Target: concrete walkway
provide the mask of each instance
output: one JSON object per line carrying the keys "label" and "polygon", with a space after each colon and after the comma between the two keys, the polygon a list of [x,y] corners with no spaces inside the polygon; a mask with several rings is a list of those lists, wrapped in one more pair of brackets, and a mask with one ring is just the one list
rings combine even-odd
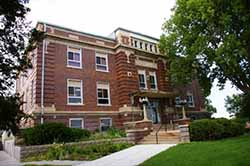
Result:
{"label": "concrete walkway", "polygon": [[136,166],[153,156],[173,146],[175,146],[175,144],[154,144],[150,145],[136,145],[132,147],[112,154],[96,160],[92,161],[66,161],[68,160],[61,161],[57,160],[53,161],[41,161],[33,162],[21,163],[10,157],[6,152],[2,151],[0,151],[0,166],[21,166],[27,164],[31,164],[42,165],[46,164],[55,165],[68,165],[77,166],[75,165],[82,166]]}
{"label": "concrete walkway", "polygon": [[21,164],[13,158],[9,156],[6,152],[2,151],[0,151],[0,166],[18,166]]}
{"label": "concrete walkway", "polygon": [[61,160],[47,161],[43,161],[29,162],[25,162],[21,163],[16,160],[8,155],[6,152],[2,151],[0,151],[0,166],[21,166],[27,164],[44,165],[48,164],[51,165],[61,165],[74,166],[85,163],[90,162],[88,161],[71,161],[65,160],[59,161]]}
{"label": "concrete walkway", "polygon": [[87,163],[90,161],[78,161],[62,160],[54,160],[52,161],[41,161],[31,162],[21,163],[21,165],[29,164],[40,165],[60,165],[64,166],[62,165],[69,166],[76,166],[80,164]]}
{"label": "concrete walkway", "polygon": [[175,144],[156,144],[152,145],[137,145],[127,149],[117,152],[99,159],[86,163],[81,164],[78,166],[136,166],[140,164],[151,157],[173,146],[175,146]]}

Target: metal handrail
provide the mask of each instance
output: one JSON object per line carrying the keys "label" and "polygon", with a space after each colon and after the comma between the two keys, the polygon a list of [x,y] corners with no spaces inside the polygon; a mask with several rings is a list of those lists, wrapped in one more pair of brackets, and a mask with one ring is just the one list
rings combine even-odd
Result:
{"label": "metal handrail", "polygon": [[[157,145],[159,141],[158,140],[158,133],[164,124],[162,123],[156,132],[156,143]],[[165,129],[166,131],[166,128]]]}

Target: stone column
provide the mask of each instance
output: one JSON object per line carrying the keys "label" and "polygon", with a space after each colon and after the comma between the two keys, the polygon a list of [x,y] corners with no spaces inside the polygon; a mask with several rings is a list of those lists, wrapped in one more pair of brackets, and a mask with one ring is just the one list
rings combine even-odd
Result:
{"label": "stone column", "polygon": [[146,104],[143,104],[143,111],[144,119],[142,120],[147,121],[148,121],[147,112],[146,108]]}
{"label": "stone column", "polygon": [[188,125],[179,125],[180,135],[180,142],[183,143],[189,143],[190,142],[189,127]]}

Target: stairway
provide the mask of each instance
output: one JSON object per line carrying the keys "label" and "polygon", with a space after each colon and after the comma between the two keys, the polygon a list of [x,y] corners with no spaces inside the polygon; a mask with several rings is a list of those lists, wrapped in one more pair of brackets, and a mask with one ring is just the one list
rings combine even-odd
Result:
{"label": "stairway", "polygon": [[[180,142],[180,131],[178,130],[169,130],[169,128],[166,132],[164,127],[160,129],[158,133],[158,144],[176,144]],[[157,144],[156,137],[156,132],[158,131],[159,127],[157,126],[153,126],[154,130],[147,136],[143,138],[143,139],[138,142],[138,144]]]}

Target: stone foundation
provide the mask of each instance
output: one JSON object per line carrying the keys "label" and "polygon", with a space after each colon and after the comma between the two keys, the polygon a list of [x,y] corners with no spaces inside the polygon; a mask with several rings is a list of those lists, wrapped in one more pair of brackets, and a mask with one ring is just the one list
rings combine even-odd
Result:
{"label": "stone foundation", "polygon": [[148,120],[147,121],[143,120],[141,121],[128,122],[124,123],[124,124],[128,139],[136,143],[138,142],[146,136],[150,134],[150,133],[153,129],[152,125],[152,121]]}
{"label": "stone foundation", "polygon": [[[9,140],[4,142],[4,151],[5,151],[12,157],[18,160],[19,161],[31,155],[38,154],[40,154],[47,151],[49,148],[53,146],[53,144],[43,145],[25,146],[17,146],[14,144],[14,140]],[[130,143],[134,143],[134,141],[129,139],[130,138],[117,138],[115,139],[105,139],[101,140],[85,141],[79,142],[65,143],[65,145],[70,146],[79,146],[83,147],[87,145],[94,144],[101,144],[105,142],[111,141],[113,143],[123,143],[125,142]]]}

